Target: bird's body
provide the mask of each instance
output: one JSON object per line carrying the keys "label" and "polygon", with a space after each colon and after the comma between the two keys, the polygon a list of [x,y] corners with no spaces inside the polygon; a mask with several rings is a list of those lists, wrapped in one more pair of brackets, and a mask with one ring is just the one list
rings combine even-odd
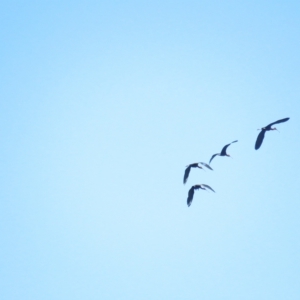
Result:
{"label": "bird's body", "polygon": [[212,160],[213,160],[215,156],[227,156],[229,157],[230,155],[226,153],[227,148],[233,143],[238,142],[237,140],[235,141],[234,141],[226,145],[222,148],[221,153],[217,153],[213,155],[212,156],[209,162],[209,164],[210,164]]}
{"label": "bird's body", "polygon": [[204,169],[198,164],[201,164],[206,167],[212,170],[213,170],[210,166],[205,163],[201,162],[197,163],[194,163],[187,166],[184,174],[183,183],[185,184],[187,181],[191,168],[197,168]]}
{"label": "bird's body", "polygon": [[262,143],[264,139],[265,133],[266,131],[277,130],[274,126],[274,128],[272,128],[272,125],[288,121],[289,119],[290,118],[285,118],[274,122],[260,129],[261,131],[258,136],[255,145],[255,150],[258,150],[262,144]]}
{"label": "bird's body", "polygon": [[192,186],[189,191],[188,193],[187,204],[189,206],[191,205],[193,198],[194,194],[194,190],[201,189],[206,190],[206,188],[214,192],[215,192],[211,187],[205,184],[198,184],[193,186]]}

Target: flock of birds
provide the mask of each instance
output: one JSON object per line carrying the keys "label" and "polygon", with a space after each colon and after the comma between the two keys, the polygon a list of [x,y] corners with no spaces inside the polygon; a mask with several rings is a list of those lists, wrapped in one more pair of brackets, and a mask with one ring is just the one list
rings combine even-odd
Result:
{"label": "flock of birds", "polygon": [[[233,143],[239,142],[237,140],[228,144],[223,147],[220,153],[213,154],[209,162],[209,164],[203,163],[205,162],[194,163],[187,166],[184,175],[183,181],[184,185],[186,183],[190,173],[192,167],[193,168],[198,168],[203,169],[203,167],[205,167],[211,170],[213,170],[210,166],[211,161],[217,156],[226,156],[230,157],[230,156],[226,151],[229,146]],[[268,131],[275,130],[279,131],[274,127],[271,127],[276,124],[285,122],[289,120],[289,118],[285,118],[274,122],[258,130],[261,130],[256,140],[255,146],[255,150],[258,150],[261,146],[264,139],[265,133]],[[194,191],[199,189],[206,190],[210,190],[214,192],[215,192],[209,185],[205,184],[196,184],[191,187],[188,193],[187,204],[189,206],[190,206],[193,200],[194,195]]]}

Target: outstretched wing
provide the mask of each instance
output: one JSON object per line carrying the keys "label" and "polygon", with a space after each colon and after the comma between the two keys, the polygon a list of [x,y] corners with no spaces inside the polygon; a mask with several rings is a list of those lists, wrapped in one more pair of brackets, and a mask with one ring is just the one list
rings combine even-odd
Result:
{"label": "outstretched wing", "polygon": [[228,144],[224,146],[221,152],[221,156],[222,156],[226,155],[226,151],[229,146],[230,145],[232,145],[230,144],[232,143]]}
{"label": "outstretched wing", "polygon": [[229,146],[233,143],[238,142],[238,140],[232,142],[231,143],[224,146],[221,152],[221,156],[225,156],[226,155],[226,151]]}
{"label": "outstretched wing", "polygon": [[211,158],[209,162],[209,164],[210,164],[212,160],[213,160],[215,156],[220,155],[218,153],[216,154],[214,154]]}
{"label": "outstretched wing", "polygon": [[288,121],[290,118],[283,118],[285,119],[281,119],[270,124],[265,127],[266,128],[270,129],[272,125],[273,125],[284,122]]}
{"label": "outstretched wing", "polygon": [[211,187],[205,184],[202,184],[202,186],[203,186],[211,190],[211,191],[215,192]]}
{"label": "outstretched wing", "polygon": [[194,187],[192,186],[189,191],[188,193],[187,204],[189,207],[191,204],[193,199],[194,193]]}
{"label": "outstretched wing", "polygon": [[211,170],[213,170],[208,164],[201,162],[199,163]]}
{"label": "outstretched wing", "polygon": [[261,130],[261,131],[258,136],[255,144],[255,150],[258,150],[260,147],[264,139],[265,133],[266,131],[265,130]]}
{"label": "outstretched wing", "polygon": [[191,168],[191,166],[188,166],[185,171],[184,176],[183,183],[185,184],[187,181]]}

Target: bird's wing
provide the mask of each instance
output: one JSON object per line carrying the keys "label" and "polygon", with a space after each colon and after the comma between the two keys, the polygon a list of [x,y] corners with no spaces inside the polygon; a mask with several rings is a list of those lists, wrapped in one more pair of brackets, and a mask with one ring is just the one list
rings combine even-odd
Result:
{"label": "bird's wing", "polygon": [[192,186],[189,191],[188,193],[187,204],[189,207],[191,204],[193,199],[194,193],[194,187]]}
{"label": "bird's wing", "polygon": [[212,160],[213,160],[215,156],[220,155],[218,153],[216,154],[214,154],[211,158],[209,162],[209,164],[210,164]]}
{"label": "bird's wing", "polygon": [[266,132],[265,130],[261,130],[261,131],[258,136],[255,144],[255,150],[258,150],[260,147],[264,139],[265,132]]}
{"label": "bird's wing", "polygon": [[285,119],[281,119],[270,124],[265,127],[266,128],[271,128],[271,126],[276,124],[288,121],[290,118],[283,118]]}
{"label": "bird's wing", "polygon": [[228,144],[224,146],[221,152],[221,156],[222,156],[226,155],[226,151],[229,146],[230,145],[232,145],[230,144],[232,143]]}
{"label": "bird's wing", "polygon": [[211,187],[205,184],[202,184],[202,186],[203,186],[211,190],[211,191],[215,192]]}
{"label": "bird's wing", "polygon": [[185,171],[184,176],[183,183],[185,184],[187,181],[191,168],[191,166],[188,166]]}
{"label": "bird's wing", "polygon": [[199,163],[211,170],[213,170],[208,164],[201,162]]}
{"label": "bird's wing", "polygon": [[222,156],[226,155],[226,151],[229,146],[233,143],[238,142],[238,140],[232,142],[231,143],[224,146],[221,152],[221,156]]}

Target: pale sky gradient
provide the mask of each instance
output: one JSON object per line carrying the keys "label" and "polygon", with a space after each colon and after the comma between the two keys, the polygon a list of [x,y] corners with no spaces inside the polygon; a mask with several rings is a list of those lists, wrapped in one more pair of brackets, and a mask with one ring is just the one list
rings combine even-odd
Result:
{"label": "pale sky gradient", "polygon": [[[1,69],[0,98],[1,178],[0,185],[0,299],[11,300],[100,300],[159,300],[163,299],[216,300],[300,299],[300,198],[299,194],[300,104],[300,1],[155,1],[2,1],[0,5]],[[208,162],[212,154],[220,152],[224,144],[239,140],[227,149],[232,158],[216,157],[212,163],[213,171],[192,170],[186,186],[182,183],[185,166],[198,161]],[[254,147],[259,128],[284,117],[292,118],[287,122],[276,126],[281,132],[268,132],[261,148],[255,152]],[[200,183],[209,184],[216,192],[195,191],[193,204],[188,209],[186,202],[189,187]]]}

